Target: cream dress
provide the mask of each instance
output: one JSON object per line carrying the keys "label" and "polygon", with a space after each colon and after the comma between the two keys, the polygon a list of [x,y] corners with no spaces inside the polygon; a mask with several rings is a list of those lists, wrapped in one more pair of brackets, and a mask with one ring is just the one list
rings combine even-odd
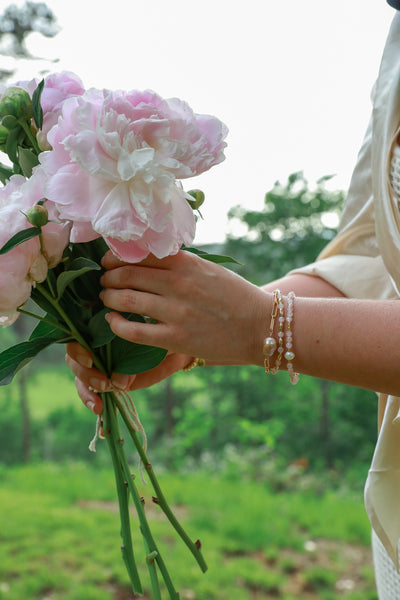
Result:
{"label": "cream dress", "polygon": [[[400,295],[400,210],[399,206],[400,178],[400,149],[396,149],[400,128],[400,13],[396,13],[387,40],[377,81],[372,92],[373,109],[371,118],[351,181],[347,200],[338,235],[323,251],[316,262],[298,271],[322,277],[344,293],[347,297],[377,299],[398,299]],[[400,577],[398,573],[400,526],[400,398],[381,395],[379,399],[379,415],[380,432],[365,488],[365,506],[373,528],[373,551],[379,600],[400,600]],[[400,343],[400,331],[393,334],[393,343]]]}

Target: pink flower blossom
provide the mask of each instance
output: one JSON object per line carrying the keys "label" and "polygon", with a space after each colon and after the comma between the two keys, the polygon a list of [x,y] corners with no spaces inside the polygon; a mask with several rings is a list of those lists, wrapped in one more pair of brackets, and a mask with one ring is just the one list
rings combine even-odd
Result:
{"label": "pink flower blossom", "polygon": [[[17,308],[27,301],[31,293],[31,288],[35,283],[44,281],[47,275],[48,267],[53,267],[60,261],[64,250],[68,243],[71,224],[67,223],[49,223],[42,228],[43,253],[42,253],[38,236],[21,244],[5,254],[0,256],[0,324],[9,325],[18,317]],[[32,177],[28,180],[19,175],[12,176],[6,186],[0,189],[0,248],[15,234],[30,227],[25,215],[31,207],[43,198],[44,173],[40,167],[35,169]],[[56,217],[56,207],[49,205],[49,217]]]}
{"label": "pink flower blossom", "polygon": [[[59,116],[60,116],[63,103],[67,98],[81,95],[85,92],[81,79],[72,72],[64,71],[63,72],[50,74],[45,77],[44,82],[44,87],[41,96],[41,104],[43,111],[43,125],[41,130],[37,132],[37,137],[39,145],[42,150],[49,150],[51,147],[47,139],[47,135],[50,130],[57,122]],[[40,81],[36,78],[30,81],[21,81],[16,84],[27,90],[31,98]]]}
{"label": "pink flower blossom", "polygon": [[60,116],[63,103],[67,98],[84,94],[84,87],[79,77],[72,73],[68,72],[62,72],[49,75],[45,78],[43,91],[41,97],[41,105],[44,113],[42,129],[38,132],[37,136],[38,142],[42,150],[51,149],[47,139],[48,133],[57,122],[59,116]]}
{"label": "pink flower blossom", "polygon": [[223,160],[224,139],[227,132],[226,127],[214,117],[194,114],[187,104],[177,99],[164,100],[153,92],[116,92],[89,90],[82,96],[76,96],[64,102],[61,117],[47,136],[53,150],[39,155],[49,180],[45,187],[46,197],[57,204],[61,218],[72,221],[71,242],[85,242],[102,235],[120,259],[136,263],[151,253],[160,258],[177,252],[182,244],[191,245],[195,230],[195,219],[182,188],[175,180],[198,174]]}

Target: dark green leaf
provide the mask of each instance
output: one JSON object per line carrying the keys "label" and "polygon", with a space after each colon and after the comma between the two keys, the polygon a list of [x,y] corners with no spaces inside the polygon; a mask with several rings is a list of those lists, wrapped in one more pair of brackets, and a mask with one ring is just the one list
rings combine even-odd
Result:
{"label": "dark green leaf", "polygon": [[88,325],[91,336],[91,347],[96,348],[106,345],[114,339],[115,335],[110,328],[109,324],[105,319],[105,315],[111,310],[109,309],[105,308],[100,311],[90,320]]}
{"label": "dark green leaf", "polygon": [[[29,339],[32,340],[39,338],[53,338],[55,342],[57,340],[65,339],[67,334],[59,328],[58,322],[52,320],[50,315],[46,315],[46,321],[39,321],[39,322],[31,334]],[[53,322],[49,322],[50,319]]]}
{"label": "dark green leaf", "polygon": [[57,280],[57,293],[59,298],[61,297],[66,287],[75,279],[87,272],[95,270],[99,270],[102,268],[97,263],[89,259],[81,257],[73,260],[69,266],[69,269],[60,274]]}
{"label": "dark green leaf", "polygon": [[240,264],[239,262],[232,258],[228,256],[221,255],[215,254],[210,254],[204,251],[195,248],[183,247],[182,249],[188,252],[190,252],[199,256],[205,260],[219,264],[226,263],[231,263]]}
{"label": "dark green leaf", "polygon": [[53,319],[56,321],[60,317],[56,307],[48,300],[34,287],[32,287],[31,294],[31,298],[34,302],[36,304],[46,313],[53,315]]}
{"label": "dark green leaf", "polygon": [[41,96],[44,86],[44,80],[43,78],[33,93],[32,98],[32,105],[33,117],[38,128],[42,130],[43,120],[43,111],[41,105]]}
{"label": "dark green leaf", "polygon": [[149,370],[160,364],[167,354],[167,350],[150,346],[141,345],[129,342],[120,338],[115,338],[111,344],[112,358],[112,371],[117,373],[128,374],[138,374]]}
{"label": "dark green leaf", "polygon": [[15,374],[33,359],[39,353],[55,341],[53,337],[42,337],[15,345],[0,353],[0,385],[6,385],[11,382]]}
{"label": "dark green leaf", "polygon": [[0,163],[0,181],[4,184],[6,184],[6,181],[10,179],[10,178],[14,173],[12,169],[8,167],[7,167]]}
{"label": "dark green leaf", "polygon": [[30,239],[31,239],[37,236],[41,233],[41,228],[35,227],[31,227],[19,232],[12,237],[0,250],[0,255],[7,253],[15,247]]}
{"label": "dark green leaf", "polygon": [[19,163],[22,170],[24,176],[28,178],[31,177],[33,168],[34,167],[39,164],[38,156],[31,151],[31,150],[19,147],[18,151]]}

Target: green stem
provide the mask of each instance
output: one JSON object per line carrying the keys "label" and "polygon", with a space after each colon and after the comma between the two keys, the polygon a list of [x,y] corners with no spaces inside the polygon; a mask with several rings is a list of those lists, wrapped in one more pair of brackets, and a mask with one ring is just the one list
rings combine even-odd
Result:
{"label": "green stem", "polygon": [[42,284],[37,284],[36,289],[42,294],[44,298],[54,306],[62,318],[65,323],[69,328],[71,334],[77,342],[78,342],[92,354],[93,358],[93,363],[97,369],[104,373],[105,373],[105,369],[103,365],[96,355],[92,351],[92,350],[84,338],[83,338],[58,301],[54,296],[50,294]]}
{"label": "green stem", "polygon": [[107,394],[103,394],[104,409],[103,413],[104,423],[104,430],[113,464],[120,512],[121,534],[123,544],[121,548],[122,556],[135,593],[143,594],[143,590],[136,564],[132,547],[132,542],[128,501],[129,493],[125,483],[123,471],[120,463],[113,433],[112,420],[110,415],[114,410],[107,397]]}
{"label": "green stem", "polygon": [[17,308],[17,311],[28,316],[30,316],[40,321],[46,322],[47,323],[63,331],[70,337],[71,333],[67,328],[63,327],[58,323],[56,323],[50,320],[31,312],[21,308]]}
{"label": "green stem", "polygon": [[41,151],[39,147],[38,143],[35,137],[32,133],[26,121],[22,120],[17,121],[19,122],[19,123],[24,130],[24,131],[32,145],[32,146],[35,151],[37,155],[39,155]]}
{"label": "green stem", "polygon": [[143,538],[146,551],[147,554],[146,558],[146,562],[148,567],[152,588],[153,592],[154,600],[161,600],[160,588],[159,585],[156,566],[155,560],[157,556],[157,551],[151,552],[149,547],[145,538]]}
{"label": "green stem", "polygon": [[[165,564],[154,539],[147,521],[142,502],[138,491],[131,474],[121,443],[117,443],[117,450],[120,462],[133,499],[140,522],[142,534],[147,544],[146,549],[148,553],[153,554],[161,573],[169,593],[171,600],[179,600],[179,596],[174,587]],[[119,430],[117,419],[114,410],[109,410],[110,420],[110,429],[114,436]],[[117,396],[112,392],[106,394],[108,401],[115,402]],[[153,577],[152,583],[157,584]]]}
{"label": "green stem", "polygon": [[130,420],[127,415],[125,407],[118,397],[119,396],[114,394],[116,403],[119,409],[140,457],[144,465],[153,486],[157,498],[157,502],[172,525],[192,553],[203,572],[207,571],[207,565],[201,552],[198,543],[193,542],[175,516],[168,504],[159,484],[151,464],[135,430],[132,426]]}

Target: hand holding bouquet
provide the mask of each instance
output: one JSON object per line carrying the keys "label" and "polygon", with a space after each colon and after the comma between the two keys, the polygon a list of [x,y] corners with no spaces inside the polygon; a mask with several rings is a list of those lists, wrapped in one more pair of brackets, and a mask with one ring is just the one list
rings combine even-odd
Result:
{"label": "hand holding bouquet", "polygon": [[[52,343],[78,342],[92,354],[95,367],[110,378],[111,373],[132,374],[149,371],[166,357],[165,349],[131,343],[115,336],[105,318],[108,311],[99,299],[102,258],[109,249],[121,260],[131,263],[139,262],[150,254],[160,258],[175,254],[183,247],[189,251],[195,232],[195,213],[203,199],[201,193],[185,192],[179,180],[202,173],[224,159],[226,128],[217,118],[193,113],[187,104],[177,99],[163,99],[154,92],[85,89],[76,74],[64,73],[48,75],[43,81],[24,82],[0,90],[0,148],[9,164],[0,164],[0,178],[4,185],[0,189],[0,321],[3,326],[11,325],[22,312],[37,318],[38,323],[28,340],[10,348],[0,354],[0,384],[8,384],[16,372]],[[178,598],[159,548],[152,536],[143,505],[125,455],[118,421],[121,417],[133,441],[145,471],[154,488],[154,501],[159,504],[202,568],[207,570],[198,541],[192,541],[175,518],[164,497],[146,453],[146,437],[130,396],[117,390],[102,393],[103,409],[96,427],[103,428],[109,447],[115,473],[121,517],[122,553],[135,593],[143,592],[132,547],[128,502],[131,497],[137,511],[154,598],[161,598],[157,573],[163,577],[170,598]],[[147,315],[125,314],[129,320],[147,323]],[[203,255],[206,259],[222,261],[221,257]],[[25,306],[30,298],[35,308]]]}

